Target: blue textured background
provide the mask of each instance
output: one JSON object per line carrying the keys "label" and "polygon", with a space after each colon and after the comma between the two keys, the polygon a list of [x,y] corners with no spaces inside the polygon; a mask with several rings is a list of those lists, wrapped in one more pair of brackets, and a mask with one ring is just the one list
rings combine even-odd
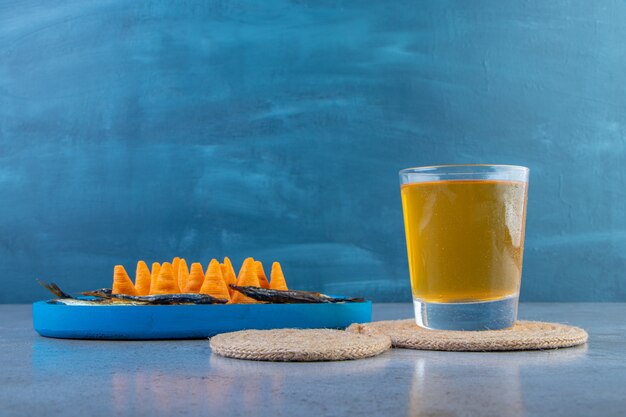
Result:
{"label": "blue textured background", "polygon": [[228,255],[239,262],[248,254],[266,261],[281,260],[291,287],[367,296],[380,300],[406,300],[410,298],[397,171],[403,167],[439,163],[513,163],[532,168],[522,296],[526,300],[626,300],[626,52],[626,5],[620,1],[579,2],[542,0],[518,2],[482,1],[256,1],[100,1],[0,2],[0,302],[25,302],[47,296],[34,282],[35,277],[56,281],[70,292],[109,285],[113,264],[123,263],[131,270],[136,259],[162,260],[178,254],[192,260]]}

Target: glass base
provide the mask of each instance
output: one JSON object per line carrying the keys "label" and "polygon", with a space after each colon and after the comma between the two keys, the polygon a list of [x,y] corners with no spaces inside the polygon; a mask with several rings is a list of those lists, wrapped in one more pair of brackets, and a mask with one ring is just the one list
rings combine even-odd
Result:
{"label": "glass base", "polygon": [[415,319],[417,324],[422,327],[435,330],[461,330],[468,331],[505,329],[513,326],[517,318],[518,302],[518,295],[502,298],[503,299],[482,302],[448,303],[428,302],[420,299],[414,298]]}

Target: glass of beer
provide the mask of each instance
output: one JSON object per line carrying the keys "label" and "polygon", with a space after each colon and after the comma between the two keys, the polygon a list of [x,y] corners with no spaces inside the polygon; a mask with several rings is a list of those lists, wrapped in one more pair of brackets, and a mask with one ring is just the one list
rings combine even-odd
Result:
{"label": "glass of beer", "polygon": [[516,321],[521,279],[529,169],[525,167],[504,165],[443,165],[437,166],[410,168],[399,171],[409,267],[416,323],[421,327],[442,330],[491,330],[511,327]]}

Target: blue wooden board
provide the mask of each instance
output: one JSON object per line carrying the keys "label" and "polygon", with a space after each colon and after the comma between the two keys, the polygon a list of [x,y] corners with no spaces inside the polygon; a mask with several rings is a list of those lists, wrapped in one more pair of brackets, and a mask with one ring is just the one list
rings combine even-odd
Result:
{"label": "blue wooden board", "polygon": [[287,304],[255,304],[199,305],[132,306],[126,305],[86,306],[71,306],[40,301],[33,304],[33,328],[42,336],[60,338],[85,339],[117,339],[124,340],[157,339],[181,339],[204,338],[221,333],[247,329],[298,328],[344,328],[353,323],[371,322],[371,301],[366,301],[361,303]]}

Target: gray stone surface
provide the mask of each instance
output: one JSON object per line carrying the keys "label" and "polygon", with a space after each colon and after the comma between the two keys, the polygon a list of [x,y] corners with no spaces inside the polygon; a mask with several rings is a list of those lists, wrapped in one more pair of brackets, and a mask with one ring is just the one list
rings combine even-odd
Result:
{"label": "gray stone surface", "polygon": [[[63,415],[103,416],[118,415],[195,415],[339,416],[343,415],[428,416],[594,416],[624,416],[626,408],[626,303],[586,304],[522,304],[519,318],[569,323],[586,328],[590,334],[590,344],[581,347],[551,351],[506,353],[460,353],[393,350],[373,359],[332,363],[270,363],[243,361],[213,356],[206,340],[186,341],[122,342],[58,340],[39,337],[32,329],[29,305],[0,305],[0,415],[40,416]],[[411,317],[412,311],[409,304],[376,304],[374,315],[376,320]]]}

